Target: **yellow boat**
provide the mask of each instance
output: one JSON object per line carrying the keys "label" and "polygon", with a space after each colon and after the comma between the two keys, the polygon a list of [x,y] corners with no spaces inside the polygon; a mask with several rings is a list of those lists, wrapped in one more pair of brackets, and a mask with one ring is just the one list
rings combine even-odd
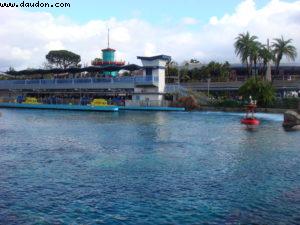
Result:
{"label": "yellow boat", "polygon": [[25,102],[24,100],[23,104],[40,104],[37,100],[36,98],[32,97],[26,97]]}
{"label": "yellow boat", "polygon": [[91,106],[108,106],[108,104],[106,100],[104,99],[93,99],[92,103],[91,101]]}

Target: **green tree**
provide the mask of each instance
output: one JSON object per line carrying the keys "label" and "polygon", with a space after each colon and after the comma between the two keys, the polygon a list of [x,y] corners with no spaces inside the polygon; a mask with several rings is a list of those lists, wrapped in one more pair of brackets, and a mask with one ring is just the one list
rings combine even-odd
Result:
{"label": "green tree", "polygon": [[166,78],[169,83],[172,83],[179,79],[179,74],[178,63],[174,61],[171,61],[167,63],[166,68]]}
{"label": "green tree", "polygon": [[239,34],[234,44],[235,50],[236,55],[240,57],[242,63],[245,64],[246,64],[248,73],[248,75],[251,75],[252,71],[253,63],[254,60],[256,60],[256,53],[257,51],[256,46],[257,48],[259,42],[257,41],[256,41],[258,37],[257,36],[253,36],[248,32],[240,34]]}
{"label": "green tree", "polygon": [[284,56],[290,60],[295,61],[295,59],[297,56],[297,52],[296,47],[292,45],[293,40],[292,39],[284,40],[283,36],[281,36],[281,38],[274,39],[274,41],[272,45],[275,58],[276,72],[277,76],[279,73],[279,69],[280,63],[283,57]]}
{"label": "green tree", "polygon": [[212,61],[204,67],[202,69],[205,78],[211,78],[212,80],[213,81],[224,82],[228,80],[229,79],[230,71],[230,64],[227,62],[224,63],[224,64],[213,61]]}
{"label": "green tree", "polygon": [[103,60],[101,59],[103,58],[95,58],[94,61],[93,59],[91,64],[94,66],[96,66],[100,64],[98,63],[102,63]]}
{"label": "green tree", "polygon": [[197,68],[193,68],[193,69],[189,71],[189,75],[192,80],[199,80],[200,76],[199,69]]}
{"label": "green tree", "polygon": [[186,82],[190,80],[191,79],[189,75],[189,71],[188,68],[184,67],[185,68],[180,69],[179,73],[180,75],[179,74],[180,78],[180,82]]}
{"label": "green tree", "polygon": [[[9,75],[12,76],[16,76],[15,73],[16,72],[14,68],[15,67],[10,66],[9,69],[4,73]],[[2,78],[3,78],[3,77],[2,76]]]}
{"label": "green tree", "polygon": [[244,99],[249,99],[249,95],[250,97],[251,95],[254,100],[257,100],[259,106],[269,106],[273,104],[275,99],[275,91],[271,83],[263,80],[257,77],[252,77],[247,80],[244,85],[241,86],[239,90],[239,94],[242,95]]}
{"label": "green tree", "polygon": [[77,67],[80,61],[81,61],[81,57],[78,55],[72,52],[65,50],[58,50],[56,51],[50,51],[46,56],[48,63],[58,68],[62,68],[65,69],[71,67]]}
{"label": "green tree", "polygon": [[265,74],[267,69],[267,66],[270,61],[274,60],[274,56],[272,52],[272,51],[269,50],[267,46],[264,45],[263,44],[259,50],[259,61],[261,65],[260,68],[260,72],[263,74]]}
{"label": "green tree", "polygon": [[199,60],[195,59],[191,59],[190,62],[191,63],[195,63],[196,64],[200,63]]}
{"label": "green tree", "polygon": [[[261,47],[262,49],[262,44],[260,42],[256,41],[252,41],[250,44],[250,50],[249,54],[251,68],[252,66],[253,64],[254,70],[254,75],[258,75],[257,65],[259,60],[259,54]],[[251,75],[253,75],[252,68],[251,69],[250,67]]]}
{"label": "green tree", "polygon": [[8,72],[12,72],[15,71],[14,67],[10,66],[8,70]]}

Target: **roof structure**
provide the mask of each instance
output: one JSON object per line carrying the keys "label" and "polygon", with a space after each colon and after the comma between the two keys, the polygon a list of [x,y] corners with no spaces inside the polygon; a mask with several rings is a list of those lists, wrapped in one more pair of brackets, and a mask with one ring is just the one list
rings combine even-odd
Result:
{"label": "roof structure", "polygon": [[115,52],[117,50],[110,48],[104,48],[106,49],[102,49],[102,51],[111,51]]}
{"label": "roof structure", "polygon": [[50,74],[70,73],[90,72],[107,72],[124,70],[133,71],[138,70],[143,68],[135,64],[128,64],[130,65],[120,66],[113,65],[97,66],[91,66],[83,68],[73,68],[61,69],[57,68],[53,69],[35,69],[16,71],[10,71],[6,73],[14,76],[27,75],[36,75],[41,74],[39,75]]}
{"label": "roof structure", "polygon": [[13,76],[6,73],[0,71],[0,76],[8,77],[12,77]]}
{"label": "roof structure", "polygon": [[149,61],[156,60],[164,60],[170,62],[171,60],[171,56],[163,55],[159,55],[155,56],[148,57],[144,56],[138,56],[137,59],[144,60],[151,60]]}

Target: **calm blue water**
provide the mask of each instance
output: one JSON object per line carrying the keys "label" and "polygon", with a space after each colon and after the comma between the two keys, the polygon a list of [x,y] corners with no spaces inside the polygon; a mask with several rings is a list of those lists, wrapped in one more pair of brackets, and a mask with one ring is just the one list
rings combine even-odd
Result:
{"label": "calm blue water", "polygon": [[258,114],[263,123],[258,130],[249,132],[238,122],[243,114],[233,113],[204,113],[198,112],[188,113],[138,112],[92,113],[79,112],[0,109],[2,116],[0,120],[0,224],[251,224],[300,224],[300,132],[287,133],[281,128],[282,115]]}

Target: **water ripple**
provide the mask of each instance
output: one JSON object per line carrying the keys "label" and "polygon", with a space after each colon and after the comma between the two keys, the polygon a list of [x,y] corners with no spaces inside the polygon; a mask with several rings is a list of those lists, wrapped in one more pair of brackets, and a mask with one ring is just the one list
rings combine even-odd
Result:
{"label": "water ripple", "polygon": [[238,113],[200,112],[184,113],[143,112],[93,113],[28,110],[1,110],[0,130],[0,224],[300,224],[300,169],[299,132],[287,133],[281,127],[282,115],[272,114],[257,114],[258,118],[262,119],[262,125],[254,132],[249,132],[238,122],[244,114]]}

